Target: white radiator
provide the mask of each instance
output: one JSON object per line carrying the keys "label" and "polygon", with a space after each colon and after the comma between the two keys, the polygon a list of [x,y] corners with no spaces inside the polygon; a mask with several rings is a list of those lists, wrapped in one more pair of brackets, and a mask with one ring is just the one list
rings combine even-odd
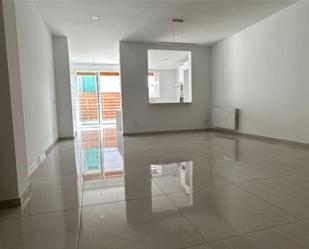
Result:
{"label": "white radiator", "polygon": [[220,128],[236,130],[238,127],[238,109],[234,108],[214,108],[213,111],[212,115],[213,119],[213,124],[214,128]]}

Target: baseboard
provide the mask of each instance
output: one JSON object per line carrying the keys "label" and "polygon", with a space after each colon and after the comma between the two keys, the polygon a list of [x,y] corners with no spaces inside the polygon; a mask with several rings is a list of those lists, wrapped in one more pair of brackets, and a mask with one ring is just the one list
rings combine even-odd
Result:
{"label": "baseboard", "polygon": [[39,157],[34,160],[29,166],[28,164],[28,176],[30,177],[33,173],[42,163],[46,158],[46,157],[52,150],[55,146],[59,140],[59,138],[58,138],[43,152],[39,155]]}
{"label": "baseboard", "polygon": [[4,200],[0,201],[0,209],[9,208],[21,206],[21,199],[19,198],[14,199]]}
{"label": "baseboard", "polygon": [[241,131],[223,129],[219,128],[211,128],[212,131],[220,132],[222,133],[231,134],[253,139],[258,140],[264,141],[269,143],[284,144],[290,146],[294,146],[298,148],[302,148],[309,149],[309,143],[301,142],[285,139],[277,138],[268,136],[258,135],[247,133],[239,132]]}
{"label": "baseboard", "polygon": [[132,136],[155,135],[166,134],[177,133],[181,134],[182,133],[194,132],[209,131],[213,131],[228,134],[236,135],[244,137],[253,139],[260,140],[270,143],[283,144],[290,146],[294,146],[298,148],[300,148],[309,149],[309,143],[301,142],[285,139],[276,138],[268,136],[258,135],[248,133],[244,133],[237,130],[232,130],[221,128],[206,128],[202,129],[197,129],[177,130],[157,131],[147,132],[127,133],[123,133],[123,136]]}
{"label": "baseboard", "polygon": [[45,150],[45,154],[48,155],[52,150],[58,142],[59,140],[59,138],[57,139]]}
{"label": "baseboard", "polygon": [[73,140],[74,138],[74,136],[71,136],[67,137],[61,137],[57,140],[60,141],[69,140]]}
{"label": "baseboard", "polygon": [[30,184],[22,194],[20,198],[16,198],[7,200],[4,200],[0,201],[0,209],[8,208],[19,207],[24,205],[28,201],[30,193]]}
{"label": "baseboard", "polygon": [[46,157],[46,153],[44,152],[28,166],[28,177],[30,177],[33,173],[45,159]]}
{"label": "baseboard", "polygon": [[267,141],[273,143],[277,143],[284,144],[290,146],[294,146],[300,148],[300,147],[304,148],[309,149],[309,144],[307,143],[301,142],[285,139],[276,138],[267,136],[257,135],[245,133],[240,132],[236,134],[238,134],[241,136],[247,137],[250,138],[259,139],[265,141]]}
{"label": "baseboard", "polygon": [[208,131],[212,129],[210,128],[204,128],[200,129],[194,129],[176,130],[172,130],[158,131],[140,132],[135,132],[123,133],[123,136],[135,136],[142,135],[140,136],[147,135],[152,135],[169,134],[182,133],[197,132]]}

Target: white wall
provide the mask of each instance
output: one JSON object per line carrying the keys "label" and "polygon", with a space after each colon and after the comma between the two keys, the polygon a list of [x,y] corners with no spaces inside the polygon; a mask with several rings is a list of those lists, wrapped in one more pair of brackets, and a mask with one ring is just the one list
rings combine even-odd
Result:
{"label": "white wall", "polygon": [[216,107],[229,106],[240,108],[240,132],[304,142],[309,142],[309,50],[309,2],[301,1],[291,6],[223,41],[215,45],[212,49],[212,105]]}
{"label": "white wall", "polygon": [[56,95],[57,110],[58,132],[60,138],[73,138],[73,122],[71,94],[70,66],[69,57],[68,41],[66,37],[57,37],[53,37],[53,48],[54,60]]}
{"label": "white wall", "polygon": [[[175,130],[202,129],[209,127],[210,111],[210,95],[209,48],[202,46],[166,46],[144,43],[124,42],[120,42],[120,60],[122,93],[123,123],[124,134],[133,133]],[[157,104],[153,105],[149,104],[148,98],[147,75],[148,77],[147,54],[147,49],[187,50],[192,52],[192,103],[188,104]]]}
{"label": "white wall", "polygon": [[16,1],[16,16],[20,63],[22,90],[25,124],[27,155],[27,163],[29,164],[33,161],[58,138],[57,130],[56,105],[55,99],[54,78],[53,60],[52,41],[52,37],[47,27],[42,19],[38,10],[32,1]]}
{"label": "white wall", "polygon": [[17,39],[17,34],[15,16],[15,7],[14,2],[8,1],[4,2],[0,1],[0,80],[1,84],[0,99],[0,110],[2,121],[0,125],[0,176],[0,202],[8,200],[16,200],[12,204],[17,205],[19,199],[29,185],[27,170],[25,135],[22,99],[22,94],[20,76],[19,59]]}

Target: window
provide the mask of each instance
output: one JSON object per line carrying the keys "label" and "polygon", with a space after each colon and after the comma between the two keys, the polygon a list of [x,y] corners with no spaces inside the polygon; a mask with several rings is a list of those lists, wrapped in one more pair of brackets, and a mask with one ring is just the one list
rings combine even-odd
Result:
{"label": "window", "polygon": [[80,88],[80,92],[88,93],[92,93],[96,92],[96,76],[88,75],[86,77],[86,75],[82,77],[81,76]]}
{"label": "window", "polygon": [[153,50],[151,49],[147,51],[148,61],[148,95],[150,104],[169,103],[192,103],[192,81],[191,58],[191,51],[162,50]]}

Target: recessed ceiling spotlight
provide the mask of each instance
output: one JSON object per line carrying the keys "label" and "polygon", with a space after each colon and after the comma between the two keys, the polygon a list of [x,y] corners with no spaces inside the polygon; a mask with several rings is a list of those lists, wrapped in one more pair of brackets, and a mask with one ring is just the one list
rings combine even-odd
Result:
{"label": "recessed ceiling spotlight", "polygon": [[98,20],[100,18],[97,16],[92,16],[91,19],[94,20]]}

